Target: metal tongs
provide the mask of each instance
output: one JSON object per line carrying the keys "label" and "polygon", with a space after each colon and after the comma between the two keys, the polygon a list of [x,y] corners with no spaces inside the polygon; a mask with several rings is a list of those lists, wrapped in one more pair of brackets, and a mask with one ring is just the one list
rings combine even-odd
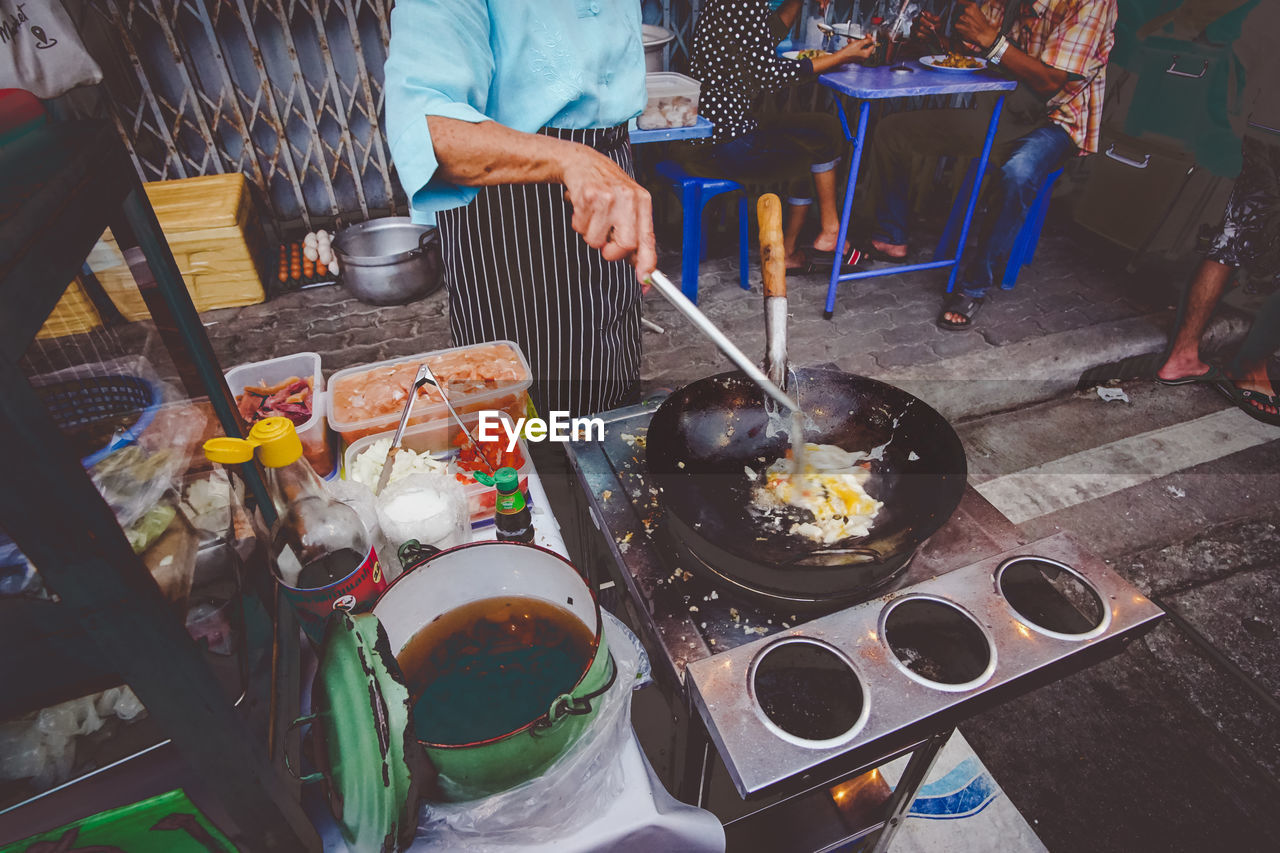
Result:
{"label": "metal tongs", "polygon": [[436,378],[427,363],[423,362],[417,371],[391,444],[388,450],[378,482],[374,490],[375,496],[379,495],[389,482],[395,459],[402,446],[403,434],[408,424],[411,412],[419,391],[425,385],[431,385],[438,390],[450,414],[459,425],[477,451],[484,465],[492,474],[494,469],[479,444],[453,408],[443,387]]}

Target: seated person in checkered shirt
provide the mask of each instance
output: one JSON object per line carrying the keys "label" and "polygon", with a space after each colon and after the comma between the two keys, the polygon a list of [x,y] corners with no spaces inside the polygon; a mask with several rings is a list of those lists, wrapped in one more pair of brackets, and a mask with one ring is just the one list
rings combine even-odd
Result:
{"label": "seated person in checkered shirt", "polygon": [[[1007,100],[991,154],[989,174],[992,180],[987,219],[978,224],[978,243],[963,261],[956,292],[947,297],[937,323],[944,330],[970,329],[989,289],[1002,274],[1017,233],[1046,176],[1071,158],[1097,152],[1105,84],[1105,69],[1113,43],[1117,9],[1116,0],[988,0],[981,4],[960,0],[952,40],[940,34],[938,17],[924,12],[917,22],[916,37],[950,50],[981,56],[1018,82],[1018,88]],[[878,124],[870,151],[877,191],[876,220],[868,255],[887,262],[903,262],[908,251],[908,178],[913,154],[979,156],[985,138],[993,96],[979,96],[979,109],[928,109],[891,114]]]}

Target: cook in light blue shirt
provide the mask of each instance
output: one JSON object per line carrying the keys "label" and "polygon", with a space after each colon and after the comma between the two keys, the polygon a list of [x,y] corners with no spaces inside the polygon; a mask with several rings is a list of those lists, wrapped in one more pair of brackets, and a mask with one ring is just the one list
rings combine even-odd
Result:
{"label": "cook in light blue shirt", "polygon": [[432,115],[472,122],[492,120],[522,132],[533,132],[544,126],[575,129],[609,127],[626,122],[641,112],[646,102],[640,4],[634,0],[397,0],[391,16],[392,37],[385,72],[387,130],[391,152],[416,222],[433,223],[435,212],[468,204],[477,195],[477,188],[460,186],[441,180],[426,117]]}

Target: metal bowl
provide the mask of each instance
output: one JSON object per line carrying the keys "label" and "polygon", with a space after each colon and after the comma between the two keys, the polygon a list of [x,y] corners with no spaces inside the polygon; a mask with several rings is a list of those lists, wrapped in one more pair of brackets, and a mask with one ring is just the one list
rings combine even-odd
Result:
{"label": "metal bowl", "polygon": [[339,280],[360,301],[377,305],[393,305],[404,304],[424,296],[439,288],[442,281],[438,232],[434,227],[413,224],[408,217],[387,217],[349,226],[335,235],[332,246],[340,266]]}

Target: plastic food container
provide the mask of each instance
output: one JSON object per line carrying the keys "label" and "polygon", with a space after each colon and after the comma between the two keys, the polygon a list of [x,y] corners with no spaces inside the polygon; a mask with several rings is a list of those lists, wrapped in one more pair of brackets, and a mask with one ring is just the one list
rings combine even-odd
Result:
{"label": "plastic food container", "polygon": [[[442,350],[350,368],[334,373],[328,384],[329,422],[349,446],[362,437],[394,430],[399,421],[405,398],[403,390],[410,386],[418,366],[426,359],[439,379],[448,387],[452,404],[459,414],[500,409],[516,419],[526,416],[527,390],[531,384],[531,371],[523,353],[514,342],[502,340]],[[449,419],[448,410],[436,391],[427,388],[428,394],[415,405],[409,425]],[[492,382],[451,375],[456,365],[478,363],[481,372],[486,359],[500,365],[502,374],[514,373],[514,377]],[[358,398],[366,411],[361,411],[355,403]],[[402,389],[399,394],[388,393],[396,387]],[[371,399],[361,396],[366,388]],[[370,407],[379,413],[368,413]]]}
{"label": "plastic food container", "polygon": [[238,398],[247,386],[274,385],[293,377],[313,379],[312,416],[305,422],[295,426],[302,442],[305,456],[319,476],[326,477],[334,470],[334,452],[326,426],[326,399],[320,356],[313,352],[303,352],[267,360],[237,366],[225,372],[226,381],[233,395]]}
{"label": "plastic food container", "polygon": [[[406,428],[402,441],[402,447],[416,452],[447,453],[448,460],[457,457],[460,443],[466,440],[456,422],[451,419]],[[497,490],[490,486],[485,486],[468,477],[464,489],[467,496],[472,526],[481,526],[493,521]],[[393,437],[394,425],[392,429],[358,439],[347,447],[344,454],[344,478],[349,478],[356,458],[379,439]],[[532,469],[526,444],[521,438],[515,451],[519,457],[518,471],[521,489],[526,491],[528,476]],[[478,439],[479,412],[461,416],[468,427]],[[501,448],[505,450],[507,441],[506,432],[499,429]],[[510,426],[513,422],[503,411],[500,415]]]}
{"label": "plastic food container", "polygon": [[700,85],[697,80],[675,72],[652,72],[646,74],[647,103],[643,112],[637,119],[637,129],[646,130],[693,126],[696,122]]}

